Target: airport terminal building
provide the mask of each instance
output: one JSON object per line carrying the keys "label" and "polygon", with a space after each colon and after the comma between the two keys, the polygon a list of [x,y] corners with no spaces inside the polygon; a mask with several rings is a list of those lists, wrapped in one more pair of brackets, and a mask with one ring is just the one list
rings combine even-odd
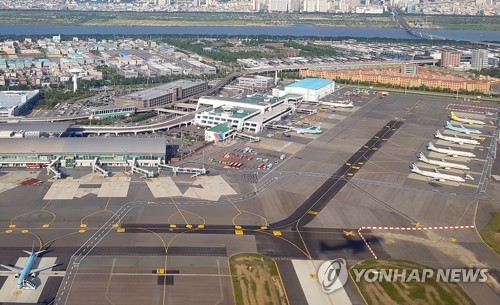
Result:
{"label": "airport terminal building", "polygon": [[138,166],[156,166],[161,163],[163,163],[171,157],[171,150],[167,145],[167,140],[160,138],[132,138],[124,137],[114,138],[90,137],[88,138],[8,138],[0,139],[0,147],[2,147],[0,154],[0,166],[17,166],[26,167],[32,165],[37,165],[44,166],[58,159],[59,166],[70,168],[80,166],[91,166],[98,161],[100,165],[111,166],[125,166],[132,163],[133,159]]}
{"label": "airport terminal building", "polygon": [[277,97],[270,97],[254,94],[241,99],[217,97],[200,97],[197,109],[204,106],[210,106],[212,109],[199,113],[197,113],[194,120],[194,124],[198,126],[211,128],[219,125],[224,124],[238,131],[254,133],[260,133],[263,129],[265,125],[277,120],[295,111],[295,107],[302,102],[302,97],[294,94],[287,94]]}

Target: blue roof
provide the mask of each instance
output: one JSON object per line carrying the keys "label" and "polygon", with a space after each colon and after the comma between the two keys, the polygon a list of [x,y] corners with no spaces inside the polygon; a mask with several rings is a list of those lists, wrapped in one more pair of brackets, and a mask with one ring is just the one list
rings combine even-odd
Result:
{"label": "blue roof", "polygon": [[330,80],[319,78],[306,78],[291,84],[290,84],[285,87],[292,87],[290,88],[297,87],[304,88],[313,90],[317,90],[332,83],[332,81]]}

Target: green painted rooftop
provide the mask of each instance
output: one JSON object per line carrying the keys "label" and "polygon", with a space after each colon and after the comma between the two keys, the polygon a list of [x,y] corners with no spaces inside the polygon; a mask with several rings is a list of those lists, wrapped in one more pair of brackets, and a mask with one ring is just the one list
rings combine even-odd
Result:
{"label": "green painted rooftop", "polygon": [[224,124],[219,124],[207,130],[211,132],[223,133],[227,132],[232,129],[228,125]]}

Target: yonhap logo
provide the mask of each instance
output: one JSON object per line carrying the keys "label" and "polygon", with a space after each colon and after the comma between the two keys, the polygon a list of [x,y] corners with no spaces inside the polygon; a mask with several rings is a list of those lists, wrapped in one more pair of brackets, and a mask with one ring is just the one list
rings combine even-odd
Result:
{"label": "yonhap logo", "polygon": [[348,276],[348,272],[346,263],[344,259],[338,257],[338,259],[327,261],[322,264],[321,265],[318,270],[318,280],[321,285],[322,289],[325,293],[330,293],[343,287],[347,281]]}

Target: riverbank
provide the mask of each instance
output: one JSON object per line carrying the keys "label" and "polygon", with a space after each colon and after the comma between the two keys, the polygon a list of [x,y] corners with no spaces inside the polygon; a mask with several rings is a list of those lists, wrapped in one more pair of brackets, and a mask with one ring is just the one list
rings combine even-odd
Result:
{"label": "riverbank", "polygon": [[395,28],[399,27],[390,15],[326,14],[272,13],[218,13],[206,12],[202,13],[186,12],[98,12],[76,11],[44,11],[22,10],[0,10],[0,24],[47,25],[114,26],[240,26],[290,26],[298,24],[309,24],[318,26],[339,27]]}

